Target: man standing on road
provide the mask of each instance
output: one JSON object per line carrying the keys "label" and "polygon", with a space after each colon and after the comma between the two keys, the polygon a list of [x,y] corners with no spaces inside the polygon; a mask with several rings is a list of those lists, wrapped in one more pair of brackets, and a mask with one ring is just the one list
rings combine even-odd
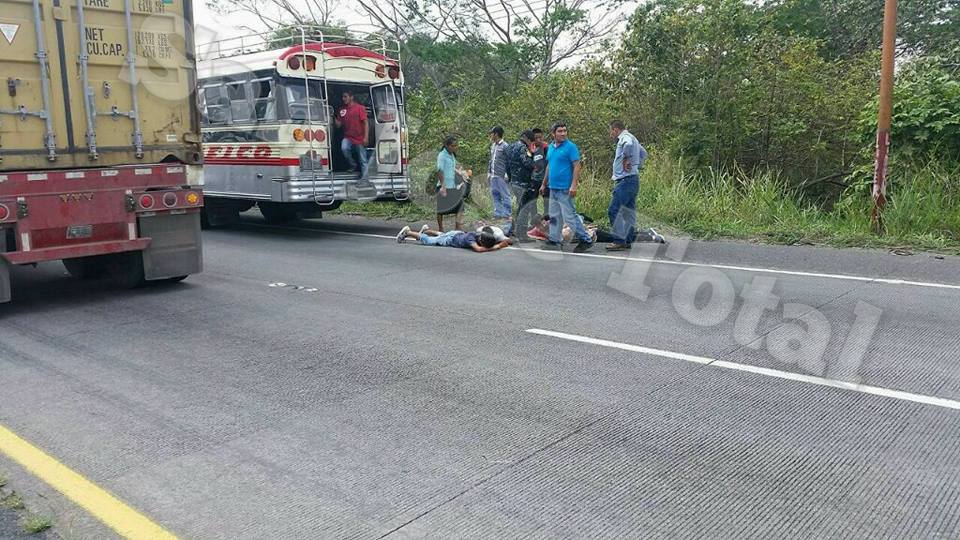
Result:
{"label": "man standing on road", "polygon": [[[538,128],[534,128],[532,132],[534,136],[534,144],[532,149],[534,166],[533,167],[532,178],[535,186],[542,186],[546,168],[546,157],[547,145],[544,139],[544,133],[542,129]],[[549,216],[549,191],[542,194],[543,204],[543,216]]]}
{"label": "man standing on road", "polygon": [[342,94],[343,104],[339,110],[335,121],[336,127],[343,130],[343,138],[341,144],[341,151],[350,168],[358,172],[360,183],[364,184],[368,182],[368,160],[367,147],[369,140],[368,122],[366,109],[362,104],[355,102],[352,92],[346,91]]}
{"label": "man standing on road", "polygon": [[609,136],[617,141],[613,167],[613,180],[614,184],[611,201],[608,210],[608,215],[611,224],[613,241],[605,247],[609,251],[629,250],[636,235],[635,227],[637,218],[636,201],[639,189],[639,172],[647,157],[647,153],[635,136],[628,131],[621,120],[613,120],[609,126]]}
{"label": "man standing on road", "polygon": [[537,199],[539,195],[539,184],[534,184],[532,175],[534,164],[533,159],[534,137],[532,131],[524,131],[518,140],[510,145],[507,150],[507,160],[509,164],[509,183],[512,190],[517,199],[517,204],[513,216],[513,235],[521,241],[529,241],[527,231],[533,226],[534,216],[537,212]]}
{"label": "man standing on road", "polygon": [[504,129],[499,126],[495,126],[489,131],[491,142],[488,171],[494,208],[494,218],[506,220],[512,217],[512,204],[510,191],[506,181],[507,172],[507,144],[503,139]]}
{"label": "man standing on road", "polygon": [[568,134],[567,126],[563,123],[555,123],[552,129],[553,143],[548,146],[547,155],[547,165],[543,182],[540,189],[541,193],[550,192],[550,223],[549,240],[542,248],[549,250],[560,250],[562,245],[562,232],[564,223],[569,226],[578,242],[575,252],[589,251],[593,246],[592,238],[577,215],[574,199],[577,193],[581,169],[579,148],[567,138]]}

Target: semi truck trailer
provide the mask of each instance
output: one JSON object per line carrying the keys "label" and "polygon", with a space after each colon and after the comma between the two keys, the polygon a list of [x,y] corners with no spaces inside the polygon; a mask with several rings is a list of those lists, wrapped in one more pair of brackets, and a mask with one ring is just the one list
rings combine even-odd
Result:
{"label": "semi truck trailer", "polygon": [[186,0],[1,0],[0,8],[0,303],[10,301],[16,284],[11,284],[12,267],[60,260],[77,279],[106,275],[122,287],[135,287],[147,281],[180,280],[203,269],[199,215],[204,202],[200,122],[196,105],[196,78],[191,3]]}

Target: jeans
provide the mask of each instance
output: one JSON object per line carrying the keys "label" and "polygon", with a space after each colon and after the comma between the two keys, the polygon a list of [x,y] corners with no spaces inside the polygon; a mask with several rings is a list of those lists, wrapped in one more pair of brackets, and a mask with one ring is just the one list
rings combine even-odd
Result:
{"label": "jeans", "polygon": [[347,138],[344,138],[341,143],[341,151],[351,170],[357,170],[358,160],[359,162],[360,179],[365,181],[368,177],[368,153],[366,147],[362,144],[358,144],[354,143]]}
{"label": "jeans", "polygon": [[437,246],[446,247],[450,245],[454,236],[463,231],[449,231],[443,233],[438,236],[430,236],[426,234],[420,234],[419,240],[422,245],[431,246]]}
{"label": "jeans", "polygon": [[527,232],[535,225],[534,218],[537,213],[537,201],[539,197],[539,188],[535,188],[527,186],[511,186],[514,194],[517,198],[517,204],[514,215],[513,224],[513,230],[516,236],[521,238],[525,237]]}
{"label": "jeans", "polygon": [[492,197],[494,205],[494,218],[508,218],[512,216],[512,203],[510,190],[506,182],[503,178],[495,176],[490,176],[490,182]]}
{"label": "jeans", "polygon": [[639,190],[639,175],[632,175],[616,180],[608,210],[608,215],[612,228],[611,234],[615,243],[630,245],[633,241],[636,235],[635,227],[637,218],[636,201]]}
{"label": "jeans", "polygon": [[565,223],[573,232],[573,237],[581,241],[592,242],[592,236],[587,232],[582,220],[577,216],[574,199],[570,196],[568,190],[550,189],[550,219],[549,240],[554,243],[561,243],[563,226]]}

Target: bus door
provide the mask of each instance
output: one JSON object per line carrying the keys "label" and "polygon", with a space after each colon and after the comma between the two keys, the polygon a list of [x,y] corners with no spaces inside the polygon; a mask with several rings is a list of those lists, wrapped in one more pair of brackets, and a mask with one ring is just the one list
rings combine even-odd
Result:
{"label": "bus door", "polygon": [[401,157],[401,126],[395,91],[393,82],[371,86],[371,100],[375,125],[375,153],[378,173],[385,173],[400,174],[402,170]]}

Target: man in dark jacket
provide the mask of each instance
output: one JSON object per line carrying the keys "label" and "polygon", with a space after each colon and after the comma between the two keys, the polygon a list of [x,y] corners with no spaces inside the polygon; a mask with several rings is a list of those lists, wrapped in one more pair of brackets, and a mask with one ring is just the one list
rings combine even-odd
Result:
{"label": "man in dark jacket", "polygon": [[537,199],[539,195],[539,184],[535,183],[533,178],[534,168],[534,134],[529,130],[522,133],[519,140],[511,144],[507,149],[507,159],[509,171],[509,179],[511,190],[517,199],[513,217],[513,235],[522,241],[528,241],[527,232],[534,224],[534,217],[537,213]]}

